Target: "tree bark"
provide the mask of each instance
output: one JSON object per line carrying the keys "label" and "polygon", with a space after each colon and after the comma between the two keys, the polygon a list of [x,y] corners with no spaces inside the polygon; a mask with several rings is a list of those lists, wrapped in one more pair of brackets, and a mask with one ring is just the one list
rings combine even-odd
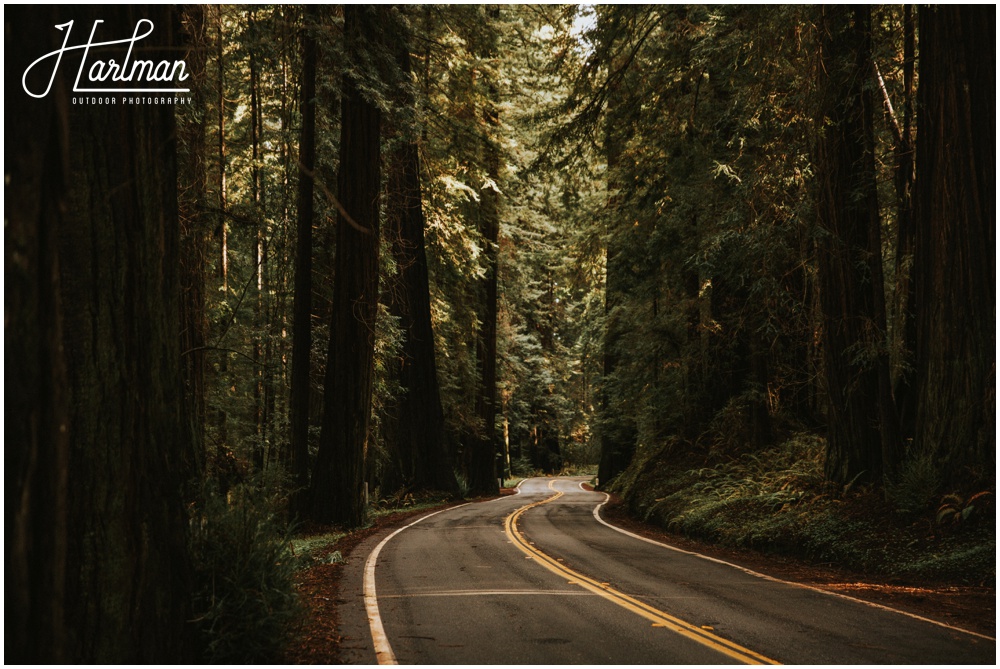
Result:
{"label": "tree bark", "polygon": [[[496,84],[486,75],[487,98],[482,114],[485,132],[483,155],[485,171],[491,182],[481,189],[478,217],[479,231],[484,245],[483,254],[485,273],[479,285],[479,326],[476,343],[476,352],[479,377],[475,403],[475,414],[479,423],[467,450],[468,463],[467,467],[469,493],[475,495],[498,494],[496,420],[497,375],[496,356],[498,289],[499,195],[498,191],[500,158],[494,135],[499,130],[499,116]],[[496,56],[495,37],[490,36],[481,53],[488,59]],[[499,18],[499,9],[493,8],[488,10],[491,20]]]}
{"label": "tree bark", "polygon": [[[18,490],[18,517],[32,522],[13,552],[14,564],[26,556],[29,602],[21,660],[90,663],[191,662],[190,563],[187,554],[187,519],[184,490],[197,470],[183,388],[180,343],[179,235],[174,110],[172,105],[103,105],[64,107],[68,82],[58,81],[49,97],[30,102],[14,94],[7,99],[17,105],[17,118],[38,133],[35,140],[20,134],[7,148],[21,147],[44,162],[11,162],[11,229],[30,231],[23,237],[38,250],[30,273],[39,302],[33,316],[21,306],[16,313],[29,315],[38,341],[20,343],[39,376],[26,382],[39,391],[22,420],[38,420],[15,469],[26,474]],[[62,8],[57,21],[75,20],[75,31],[86,31],[99,18],[108,34],[129,35],[142,17],[153,20],[156,29],[144,43],[152,60],[177,58],[179,28],[170,8]],[[29,42],[15,53],[35,54],[39,35],[51,35],[55,21],[29,31],[33,19],[22,14],[13,33]],[[62,66],[72,71],[80,55],[73,55]]]}
{"label": "tree bark", "polygon": [[993,477],[995,465],[995,6],[938,6],[919,9],[918,16],[921,54],[919,70],[915,258],[917,345],[917,415],[914,445],[917,453],[928,454],[937,462],[945,482],[966,482]]}
{"label": "tree bark", "polygon": [[[204,114],[186,113],[178,121],[178,192],[181,236],[180,269],[181,293],[181,309],[180,316],[182,360],[186,393],[193,429],[193,446],[203,466],[206,420],[206,349],[208,337],[208,324],[206,316],[206,276],[208,264],[206,256],[211,232],[211,222],[205,214],[208,188],[206,165],[206,120]],[[185,10],[184,18],[186,39],[189,50],[185,60],[191,74],[193,105],[186,112],[202,108],[205,102],[204,93],[207,42],[204,6],[192,5]]]}
{"label": "tree bark", "polygon": [[[61,310],[58,241],[66,208],[70,158],[66,122],[68,113],[67,82],[57,75],[49,97],[38,101],[25,95],[15,77],[8,77],[5,131],[5,162],[8,180],[5,190],[5,566],[5,661],[13,663],[67,663],[77,658],[70,645],[71,624],[66,615],[69,456],[70,450],[68,377],[62,343],[64,328]],[[23,72],[38,53],[57,49],[55,25],[65,21],[57,12],[22,5],[5,10],[5,22],[18,28],[6,34],[9,71]]]}
{"label": "tree bark", "polygon": [[[344,73],[342,90],[340,164],[338,172],[338,193],[343,210],[337,218],[333,311],[326,376],[323,417],[318,454],[311,487],[313,520],[353,527],[360,526],[365,521],[364,469],[371,410],[375,333],[379,280],[379,218],[381,183],[381,114],[378,108],[362,96],[359,82],[349,70]],[[381,48],[380,20],[383,9],[354,6],[344,6],[345,53],[355,55]]]}
{"label": "tree bark", "polygon": [[298,218],[295,263],[292,356],[290,399],[291,444],[291,469],[298,491],[294,505],[300,512],[305,510],[303,495],[309,484],[309,418],[312,297],[312,245],[315,154],[316,52],[315,24],[316,8],[308,7],[303,38],[301,101],[302,123],[299,147]]}
{"label": "tree bark", "polygon": [[912,118],[915,63],[915,29],[912,5],[903,5],[904,45],[904,86],[900,135],[894,150],[897,161],[894,182],[897,198],[897,234],[895,255],[896,299],[895,305],[897,342],[895,348],[899,353],[893,384],[893,392],[900,418],[900,436],[904,442],[912,438],[915,432],[916,396],[913,370],[916,347],[915,288],[913,273],[915,226],[913,211],[914,161],[912,135]]}
{"label": "tree bark", "polygon": [[[386,479],[390,490],[402,486],[417,488],[434,488],[457,493],[457,485],[452,464],[444,448],[444,418],[438,384],[430,305],[428,269],[424,238],[424,219],[420,178],[420,163],[414,123],[397,120],[388,165],[388,200],[386,210],[386,233],[399,273],[388,293],[390,312],[397,317],[404,334],[402,353],[393,371],[402,389],[402,395],[386,420],[385,431],[391,460],[398,469],[397,480]],[[415,100],[408,87],[411,83],[410,34],[402,29],[396,37],[396,59],[403,78],[397,101],[404,114],[416,113]]]}
{"label": "tree bark", "polygon": [[630,464],[636,447],[637,431],[634,419],[623,405],[622,396],[615,388],[619,364],[618,349],[623,327],[620,314],[628,288],[627,277],[628,260],[621,241],[622,232],[613,225],[618,218],[615,213],[619,206],[620,198],[616,191],[621,186],[616,172],[627,139],[625,127],[619,115],[622,111],[621,93],[616,83],[608,95],[608,109],[605,130],[605,147],[608,169],[609,208],[606,255],[605,306],[605,328],[603,344],[603,375],[599,407],[599,430],[601,446],[598,479],[602,487],[609,483]]}
{"label": "tree bark", "polygon": [[[251,47],[249,58],[249,70],[251,102],[251,196],[254,209],[253,218],[255,222],[253,256],[255,263],[255,284],[254,329],[252,337],[252,354],[254,382],[254,421],[256,432],[256,440],[253,447],[253,459],[256,471],[262,471],[265,464],[265,440],[266,420],[264,391],[267,360],[263,358],[262,334],[264,330],[264,285],[265,227],[266,223],[261,174],[261,134],[262,130],[261,115],[260,84],[256,50]],[[252,40],[256,35],[256,12],[251,8],[248,12],[248,27]]]}
{"label": "tree bark", "polygon": [[870,85],[871,63],[870,8],[824,7],[822,18],[822,62],[818,77],[821,100],[819,137],[815,149],[818,219],[821,235],[817,249],[829,409],[826,475],[842,485],[854,480],[879,481],[894,468],[898,458],[896,419],[888,377],[880,233],[874,164],[873,103]]}

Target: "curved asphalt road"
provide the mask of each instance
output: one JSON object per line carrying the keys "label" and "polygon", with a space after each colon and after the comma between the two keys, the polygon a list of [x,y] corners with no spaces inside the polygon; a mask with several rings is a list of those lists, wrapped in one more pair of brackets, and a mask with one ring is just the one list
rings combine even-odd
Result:
{"label": "curved asphalt road", "polygon": [[730,664],[735,663],[862,664],[995,664],[995,640],[861,602],[765,577],[735,566],[667,547],[612,528],[594,511],[607,497],[580,489],[580,478],[534,479],[523,482],[518,495],[466,505],[427,515],[388,536],[375,537],[356,548],[345,572],[340,606],[343,661],[364,663],[441,664]]}

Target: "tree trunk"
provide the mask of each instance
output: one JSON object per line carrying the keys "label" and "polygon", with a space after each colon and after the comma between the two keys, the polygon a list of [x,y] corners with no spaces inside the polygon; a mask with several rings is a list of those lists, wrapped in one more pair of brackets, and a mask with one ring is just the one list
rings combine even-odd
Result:
{"label": "tree trunk", "polygon": [[[338,194],[344,211],[338,213],[337,224],[333,308],[324,397],[324,410],[318,455],[311,486],[313,520],[359,527],[365,520],[364,469],[371,409],[375,328],[379,282],[379,218],[381,183],[381,115],[379,109],[361,95],[359,82],[348,70],[343,77],[341,109],[341,137]],[[383,9],[345,5],[344,12],[345,52],[353,56],[380,48],[380,20]]]}
{"label": "tree trunk", "polygon": [[609,94],[607,123],[605,129],[605,148],[608,164],[608,189],[611,194],[608,204],[609,214],[606,255],[605,302],[605,330],[603,344],[603,377],[599,404],[601,452],[598,473],[599,485],[605,486],[626,468],[632,459],[636,447],[637,431],[634,419],[621,403],[622,394],[615,389],[619,363],[618,348],[623,326],[620,314],[628,287],[626,274],[628,261],[621,240],[621,231],[614,226],[620,196],[615,192],[620,186],[616,172],[626,140],[624,124],[618,114],[623,111],[620,99],[621,93],[616,89]]}
{"label": "tree trunk", "polygon": [[206,130],[206,115],[192,111],[203,108],[205,101],[203,88],[206,76],[207,41],[204,6],[192,5],[186,9],[184,18],[188,54],[185,61],[190,71],[191,93],[194,102],[178,121],[178,189],[181,242],[180,262],[181,306],[180,316],[182,361],[188,410],[193,426],[193,447],[203,464],[206,421],[206,357],[208,337],[208,324],[206,316],[206,279],[208,263],[206,252],[210,248],[211,222],[205,214],[208,188]]}
{"label": "tree trunk", "polygon": [[817,247],[829,409],[826,473],[831,480],[843,484],[856,479],[878,481],[894,467],[898,454],[895,410],[892,401],[884,339],[885,319],[872,121],[870,8],[824,7],[822,19],[822,62],[818,77],[821,103],[819,136],[815,150],[818,188],[817,203],[821,238]]}
{"label": "tree trunk", "polygon": [[893,389],[900,420],[900,435],[903,442],[912,439],[915,431],[916,398],[913,369],[916,346],[916,321],[914,316],[915,290],[912,265],[914,257],[915,225],[913,209],[914,163],[912,136],[912,118],[915,60],[915,30],[912,5],[903,5],[904,43],[904,89],[902,105],[903,121],[894,151],[897,161],[894,181],[897,198],[897,234],[895,255],[896,299],[895,305],[897,342],[894,347],[899,353],[893,384]]}
{"label": "tree trunk", "polygon": [[[253,460],[257,471],[263,471],[265,459],[264,370],[267,362],[263,358],[262,336],[264,325],[264,262],[265,214],[261,178],[261,114],[260,85],[256,50],[251,48],[249,56],[249,70],[251,101],[251,194],[254,210],[253,219],[255,223],[253,257],[255,264],[255,277],[256,289],[252,341],[252,372],[254,376],[254,410],[255,440],[253,448]],[[256,36],[256,12],[251,8],[248,12],[248,28],[251,36]]]}
{"label": "tree trunk", "polygon": [[[480,190],[479,219],[479,231],[484,245],[483,254],[485,274],[479,284],[479,326],[476,343],[476,351],[479,380],[475,400],[475,412],[479,425],[467,448],[468,465],[467,469],[469,493],[475,495],[490,495],[498,493],[499,487],[497,476],[496,402],[497,390],[496,360],[498,285],[499,193],[496,185],[499,181],[499,154],[494,135],[499,131],[499,118],[496,83],[486,75],[487,98],[482,116],[486,134],[483,147],[484,166],[487,176],[492,182]],[[496,57],[496,47],[490,36],[481,53],[487,58]],[[495,8],[488,10],[492,20],[499,18],[499,10]],[[487,30],[496,30],[491,26]]]}
{"label": "tree trunk", "polygon": [[[217,84],[218,130],[217,138],[218,156],[218,228],[221,239],[221,250],[219,270],[222,286],[222,299],[228,302],[229,261],[227,207],[227,174],[225,133],[226,125],[225,90],[225,40],[223,34],[223,6],[217,6],[216,38],[218,53],[217,66],[218,70]],[[224,398],[217,407],[216,418],[219,436],[216,443],[217,451],[220,455],[227,449],[229,440],[228,425],[227,402]],[[218,374],[225,389],[222,398],[230,397],[229,355],[228,351],[220,351]]]}
{"label": "tree trunk", "polygon": [[[424,221],[420,177],[420,164],[415,125],[397,121],[394,141],[389,158],[386,218],[386,235],[400,273],[389,292],[390,312],[398,318],[404,334],[402,354],[393,371],[402,389],[398,404],[387,418],[385,428],[391,459],[400,468],[398,484],[416,488],[435,488],[451,492],[458,491],[451,461],[444,449],[444,416],[439,393],[430,306],[428,270],[424,239]],[[403,77],[398,103],[405,113],[415,112],[415,101],[408,91],[411,75],[409,32],[396,35],[396,59]]]}
{"label": "tree trunk", "polygon": [[[31,399],[38,404],[14,420],[40,419],[15,470],[27,474],[18,492],[18,516],[31,522],[11,555],[15,565],[26,555],[28,581],[15,592],[29,591],[29,607],[7,617],[26,617],[27,635],[18,641],[21,660],[90,663],[190,662],[190,563],[186,552],[188,520],[183,492],[196,472],[190,425],[183,396],[180,339],[179,237],[174,109],[172,105],[104,105],[64,107],[68,82],[58,81],[58,90],[35,102],[11,95],[19,119],[37,133],[17,137],[29,157],[11,173],[10,229],[31,231],[21,237],[37,250],[28,286],[39,299],[33,313],[21,306],[22,323],[36,329],[36,341],[21,343],[38,377],[21,377],[41,392]],[[84,33],[99,18],[108,34],[130,35],[139,19],[150,18],[156,26],[143,55],[155,61],[177,58],[178,28],[170,9],[62,8],[58,21],[76,20],[75,29]],[[37,53],[39,36],[52,34],[54,21],[31,31],[29,15],[13,34],[28,42],[14,54]],[[71,71],[79,61],[76,55],[62,66]]]}
{"label": "tree trunk", "polygon": [[[70,442],[68,378],[62,344],[64,328],[61,310],[58,243],[66,209],[70,156],[65,124],[68,113],[67,82],[58,75],[47,99],[28,98],[17,86],[7,85],[5,168],[8,180],[5,189],[5,479],[5,662],[20,664],[31,663],[64,664],[78,659],[70,645],[71,622],[66,612],[68,486]],[[55,25],[65,21],[56,11],[24,6],[5,9],[5,22],[18,28],[6,35],[9,72],[23,72],[39,53],[57,49]]]}
{"label": "tree trunk", "polygon": [[301,85],[301,103],[302,121],[299,151],[298,217],[295,265],[291,386],[290,394],[291,450],[291,469],[298,492],[294,506],[300,511],[306,510],[302,496],[309,483],[309,421],[312,282],[313,174],[315,167],[316,41],[314,33],[316,9],[310,6],[307,10],[303,39],[303,65]]}
{"label": "tree trunk", "polygon": [[916,293],[918,398],[915,443],[916,451],[934,457],[946,482],[956,482],[993,477],[995,465],[995,6],[939,6],[919,9],[920,62],[918,104],[915,279]]}

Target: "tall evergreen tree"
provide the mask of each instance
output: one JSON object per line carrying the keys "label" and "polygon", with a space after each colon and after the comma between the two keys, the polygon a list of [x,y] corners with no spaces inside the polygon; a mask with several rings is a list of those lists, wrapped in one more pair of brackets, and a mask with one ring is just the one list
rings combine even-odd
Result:
{"label": "tall evergreen tree", "polygon": [[[70,180],[70,153],[65,121],[69,110],[64,78],[56,76],[50,96],[38,101],[9,86],[7,90],[5,217],[5,569],[5,659],[13,663],[67,663],[79,657],[71,646],[72,621],[67,618],[67,579],[71,569],[67,561],[69,538],[68,516],[71,394],[67,390],[67,362],[62,342],[64,330],[61,299],[58,239],[63,228]],[[58,49],[53,26],[65,20],[52,11],[35,11],[28,6],[8,9],[4,19],[19,27],[8,36],[8,67],[21,73],[29,66],[39,45]]]}
{"label": "tall evergreen tree", "polygon": [[[341,138],[338,191],[341,208],[337,218],[333,310],[326,375],[323,420],[318,453],[311,486],[313,519],[356,527],[365,520],[364,469],[371,413],[375,328],[379,282],[379,245],[381,178],[381,111],[364,93],[366,83],[354,67],[344,72],[341,105]],[[385,17],[383,8],[345,6],[344,13],[345,52],[355,58],[374,59],[384,49],[381,24]]]}
{"label": "tall evergreen tree", "polygon": [[396,93],[397,114],[393,124],[387,171],[386,235],[399,273],[388,289],[391,314],[398,318],[403,332],[402,354],[395,362],[394,373],[401,387],[401,395],[386,420],[384,431],[396,480],[385,481],[391,490],[402,485],[419,488],[430,487],[451,491],[457,490],[452,465],[445,449],[444,418],[439,391],[431,316],[427,261],[424,237],[425,220],[423,210],[419,148],[417,142],[416,105],[410,55],[411,39],[409,24],[406,16],[400,17],[394,40],[395,56],[401,78]]}
{"label": "tall evergreen tree", "polygon": [[991,476],[995,468],[995,243],[995,6],[943,6],[922,8],[918,11],[920,55],[917,122],[915,279],[917,338],[917,416],[914,443],[917,453],[929,456],[937,465],[944,481],[954,482]]}
{"label": "tall evergreen tree", "polygon": [[312,333],[312,279],[314,174],[316,158],[316,81],[317,49],[314,24],[317,14],[315,8],[309,8],[303,35],[303,45],[300,106],[302,118],[298,163],[299,173],[297,210],[298,218],[296,239],[291,390],[289,405],[291,425],[291,469],[299,490],[303,492],[309,483],[309,410]]}
{"label": "tall evergreen tree", "polygon": [[[18,534],[14,546],[15,575],[28,577],[14,592],[27,595],[28,628],[18,646],[18,660],[105,663],[183,662],[192,659],[189,631],[191,578],[184,491],[196,470],[187,405],[183,398],[180,341],[179,238],[174,110],[172,105],[98,105],[67,108],[65,81],[54,81],[52,94],[38,101],[15,95],[19,119],[38,134],[24,145],[41,161],[33,163],[17,151],[10,213],[20,217],[13,229],[28,231],[22,239],[46,258],[31,254],[38,310],[22,311],[39,342],[29,360],[41,377],[31,383],[48,394],[33,398],[45,423],[18,459],[19,485]],[[100,19],[112,34],[130,34],[140,19],[152,19],[157,30],[146,41],[149,59],[174,60],[180,45],[179,25],[171,9],[113,9],[61,8],[58,22],[73,18],[80,31]],[[17,52],[28,58],[37,50],[37,35],[50,35],[56,20],[37,27],[27,8],[19,17],[14,39],[28,40]],[[21,521],[46,524],[34,530]],[[62,65],[71,70],[79,54]]]}
{"label": "tall evergreen tree", "polygon": [[483,29],[477,55],[485,64],[479,74],[483,79],[485,92],[482,109],[482,158],[485,179],[479,193],[478,228],[483,244],[484,275],[478,283],[478,325],[476,339],[476,359],[479,374],[475,399],[476,430],[469,437],[466,447],[469,491],[474,494],[495,494],[498,489],[496,458],[497,443],[495,423],[497,412],[497,363],[498,247],[500,227],[499,197],[500,193],[499,118],[498,90],[490,61],[498,56],[498,37],[494,30],[501,11],[494,7],[487,10],[489,19]]}
{"label": "tall evergreen tree", "polygon": [[896,463],[896,418],[888,381],[884,340],[885,325],[879,214],[876,189],[874,156],[870,8],[824,7],[820,23],[822,62],[818,70],[820,99],[815,156],[820,237],[817,243],[827,389],[829,399],[827,477],[842,484],[859,477],[877,482]]}

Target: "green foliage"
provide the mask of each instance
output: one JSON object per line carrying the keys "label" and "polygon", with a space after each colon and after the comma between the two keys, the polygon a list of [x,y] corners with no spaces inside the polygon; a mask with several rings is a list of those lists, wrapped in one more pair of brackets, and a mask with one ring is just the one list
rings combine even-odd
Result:
{"label": "green foliage", "polygon": [[375,518],[389,516],[397,513],[424,510],[438,507],[451,498],[435,492],[424,492],[412,493],[404,491],[398,491],[389,497],[376,500],[372,505],[370,515]]}
{"label": "green foliage", "polygon": [[993,493],[985,490],[970,496],[948,495],[942,499],[937,514],[923,506],[919,512],[901,516],[894,501],[887,501],[881,492],[870,486],[843,492],[826,482],[823,473],[825,441],[803,432],[776,446],[688,469],[678,463],[697,459],[693,452],[682,454],[680,443],[654,451],[641,449],[630,467],[615,481],[613,489],[622,495],[633,514],[677,533],[735,547],[785,554],[864,572],[910,579],[941,578],[977,584],[995,583],[995,538],[991,530]]}
{"label": "green foliage", "polygon": [[978,516],[982,516],[988,510],[993,509],[994,495],[989,491],[982,491],[966,497],[958,494],[949,494],[943,498],[935,516],[935,520],[939,526],[954,528],[960,528],[970,523]]}
{"label": "green foliage", "polygon": [[338,561],[333,558],[334,554],[339,555],[339,551],[329,550],[347,533],[341,532],[321,532],[323,533],[293,538],[290,543],[290,550],[295,562],[297,569],[303,569],[317,562],[327,562]]}
{"label": "green foliage", "polygon": [[[711,537],[727,544],[751,547],[765,547],[786,541],[788,532],[800,523],[804,504],[825,496],[822,460],[823,456],[822,441],[807,435],[800,435],[780,445],[757,453],[749,453],[718,465],[685,472],[682,476],[686,483],[683,489],[655,500],[647,511],[647,516],[670,514],[666,524],[671,530]],[[758,524],[743,522],[750,517],[763,521]]]}
{"label": "green foliage", "polygon": [[289,527],[283,520],[284,507],[287,501],[275,478],[255,477],[248,482],[233,487],[225,496],[210,485],[206,486],[200,503],[193,509],[191,519],[191,550],[196,576],[194,605],[195,621],[200,633],[205,662],[234,664],[277,661],[299,612],[294,586],[296,562],[292,556]]}
{"label": "green foliage", "polygon": [[533,466],[531,461],[527,454],[522,454],[516,458],[512,458],[511,463],[511,473],[516,477],[526,478],[540,474]]}
{"label": "green foliage", "polygon": [[930,453],[920,453],[912,456],[903,462],[897,481],[886,486],[886,496],[899,512],[907,514],[915,514],[927,510],[935,500],[941,484],[940,475]]}
{"label": "green foliage", "polygon": [[996,554],[995,536],[983,535],[975,542],[967,541],[963,543],[944,541],[932,549],[918,553],[909,560],[900,565],[897,572],[901,577],[932,578],[944,578],[991,586],[995,586]]}

